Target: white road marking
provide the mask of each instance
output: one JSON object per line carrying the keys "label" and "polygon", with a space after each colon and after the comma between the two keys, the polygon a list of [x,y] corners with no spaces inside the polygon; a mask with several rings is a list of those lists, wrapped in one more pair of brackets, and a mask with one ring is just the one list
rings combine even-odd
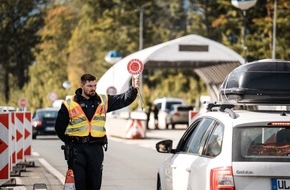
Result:
{"label": "white road marking", "polygon": [[60,183],[63,183],[64,185],[65,180],[65,176],[58,171],[48,163],[45,159],[41,158],[38,159],[41,164],[50,172],[62,182]]}
{"label": "white road marking", "polygon": [[33,151],[32,154],[32,156],[36,156],[36,157],[40,156],[39,153]]}

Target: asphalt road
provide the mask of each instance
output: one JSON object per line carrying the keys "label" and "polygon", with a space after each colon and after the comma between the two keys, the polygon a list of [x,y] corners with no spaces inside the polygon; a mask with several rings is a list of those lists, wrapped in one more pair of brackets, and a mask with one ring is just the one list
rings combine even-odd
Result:
{"label": "asphalt road", "polygon": [[[148,131],[145,139],[134,140],[111,137],[109,137],[109,146],[108,150],[105,154],[103,177],[102,190],[147,190],[156,189],[156,173],[162,161],[169,157],[169,154],[159,154],[155,149],[156,142],[168,138],[173,140],[175,145],[177,144],[178,140],[184,132],[184,128],[174,130],[152,130]],[[39,158],[46,161],[52,167],[56,174],[55,175],[62,181],[64,181],[64,176],[67,168],[61,148],[62,142],[55,136],[40,136],[35,140],[33,140],[32,145],[33,154],[38,155]]]}

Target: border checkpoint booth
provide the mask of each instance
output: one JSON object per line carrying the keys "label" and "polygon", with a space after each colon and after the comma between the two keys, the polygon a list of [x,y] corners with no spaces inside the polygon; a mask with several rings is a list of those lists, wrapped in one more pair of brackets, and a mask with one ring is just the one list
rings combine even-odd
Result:
{"label": "border checkpoint booth", "polygon": [[[211,100],[213,101],[218,99],[219,92],[219,88],[225,78],[231,71],[245,62],[244,58],[232,50],[222,44],[198,35],[191,34],[138,51],[125,57],[113,65],[100,79],[97,86],[97,92],[102,94],[110,92],[113,88],[114,93],[118,94],[124,92],[128,89],[131,78],[132,77],[127,70],[127,65],[130,60],[134,59],[138,59],[142,61],[144,65],[144,69],[180,68],[187,69],[193,69],[198,76],[206,83]],[[130,112],[128,108],[124,108],[112,114],[108,114],[107,121],[107,127],[108,135],[119,136],[127,138],[134,138],[134,136],[130,130],[135,124],[131,123],[135,121],[141,121],[142,135],[139,131],[137,136],[143,138],[146,136],[145,125],[146,114],[141,111]],[[142,79],[141,81],[141,88],[142,86]]]}

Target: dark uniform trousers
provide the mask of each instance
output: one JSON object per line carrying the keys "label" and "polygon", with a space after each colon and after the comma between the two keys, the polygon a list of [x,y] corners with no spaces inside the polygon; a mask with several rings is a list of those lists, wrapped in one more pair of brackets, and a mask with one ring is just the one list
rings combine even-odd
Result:
{"label": "dark uniform trousers", "polygon": [[97,143],[77,142],[73,142],[74,152],[73,166],[72,167],[74,172],[75,180],[75,184],[76,190],[97,190],[101,189],[102,178],[103,164],[104,156],[103,145]]}

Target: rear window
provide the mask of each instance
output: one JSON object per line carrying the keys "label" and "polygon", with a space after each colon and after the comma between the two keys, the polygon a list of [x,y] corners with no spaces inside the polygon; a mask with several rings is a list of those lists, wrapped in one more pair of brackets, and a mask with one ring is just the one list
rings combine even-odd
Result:
{"label": "rear window", "polygon": [[179,102],[175,102],[174,101],[170,102],[167,102],[166,105],[166,109],[169,110],[173,110],[172,104],[173,105],[180,105],[183,103]]}
{"label": "rear window", "polygon": [[177,109],[177,111],[188,111],[193,110],[193,106],[178,106]]}
{"label": "rear window", "polygon": [[58,113],[58,111],[56,110],[50,110],[48,111],[41,111],[37,113],[37,116],[40,118],[56,118]]}
{"label": "rear window", "polygon": [[244,127],[242,128],[234,128],[233,145],[233,157],[234,161],[247,161],[251,160],[264,161],[290,161],[290,128],[280,127],[279,128],[275,127]]}

